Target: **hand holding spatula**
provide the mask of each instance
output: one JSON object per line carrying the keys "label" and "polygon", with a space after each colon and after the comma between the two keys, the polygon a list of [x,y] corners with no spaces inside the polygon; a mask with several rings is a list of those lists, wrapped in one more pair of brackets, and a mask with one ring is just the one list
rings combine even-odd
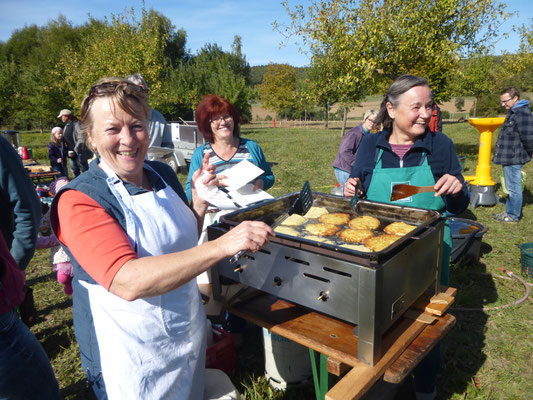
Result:
{"label": "hand holding spatula", "polygon": [[392,189],[390,201],[394,201],[402,199],[419,193],[430,192],[435,192],[434,186],[415,186],[404,184],[397,184],[392,187]]}

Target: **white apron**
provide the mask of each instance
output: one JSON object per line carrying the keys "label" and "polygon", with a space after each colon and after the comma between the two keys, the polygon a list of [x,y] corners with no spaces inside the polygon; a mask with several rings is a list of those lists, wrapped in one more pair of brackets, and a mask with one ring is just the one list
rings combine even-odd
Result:
{"label": "white apron", "polygon": [[[109,399],[189,399],[193,400],[202,399],[204,395],[204,378],[206,347],[206,318],[196,283],[194,279],[181,287],[163,295],[128,302],[106,291],[102,286],[80,282],[88,291],[100,354],[102,371]],[[130,196],[121,180],[101,161],[100,165],[108,176],[107,184],[123,208],[127,225],[127,234],[139,257],[167,254],[188,249],[197,245],[197,222],[193,214],[169,185],[161,190]],[[148,165],[143,166],[153,171]]]}

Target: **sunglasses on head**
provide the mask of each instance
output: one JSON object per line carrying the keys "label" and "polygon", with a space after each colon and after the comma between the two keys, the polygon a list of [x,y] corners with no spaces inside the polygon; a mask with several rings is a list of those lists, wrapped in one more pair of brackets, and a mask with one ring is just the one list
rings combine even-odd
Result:
{"label": "sunglasses on head", "polygon": [[117,92],[122,92],[127,95],[138,94],[142,95],[147,96],[148,90],[142,87],[131,82],[125,81],[118,81],[114,82],[107,82],[99,84],[94,85],[90,88],[89,93],[89,97],[90,97]]}

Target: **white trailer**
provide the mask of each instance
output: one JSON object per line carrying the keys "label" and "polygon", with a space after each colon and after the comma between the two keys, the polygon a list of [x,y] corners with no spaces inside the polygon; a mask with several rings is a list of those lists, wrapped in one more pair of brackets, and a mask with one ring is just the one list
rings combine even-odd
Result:
{"label": "white trailer", "polygon": [[174,150],[161,147],[150,147],[148,151],[148,159],[155,160],[167,163],[177,173],[186,171],[192,156],[196,148],[206,142],[198,129],[196,123],[192,121],[173,122],[167,123],[170,125]]}

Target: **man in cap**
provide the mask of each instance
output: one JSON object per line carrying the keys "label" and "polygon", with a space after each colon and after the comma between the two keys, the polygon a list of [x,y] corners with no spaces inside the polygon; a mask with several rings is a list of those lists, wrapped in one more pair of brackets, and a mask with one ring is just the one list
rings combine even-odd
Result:
{"label": "man in cap", "polygon": [[63,136],[68,146],[68,153],[70,168],[75,177],[88,170],[88,160],[93,157],[93,154],[86,145],[83,137],[81,133],[81,125],[79,121],[68,108],[60,111],[58,116],[62,121],[65,124],[63,132]]}

